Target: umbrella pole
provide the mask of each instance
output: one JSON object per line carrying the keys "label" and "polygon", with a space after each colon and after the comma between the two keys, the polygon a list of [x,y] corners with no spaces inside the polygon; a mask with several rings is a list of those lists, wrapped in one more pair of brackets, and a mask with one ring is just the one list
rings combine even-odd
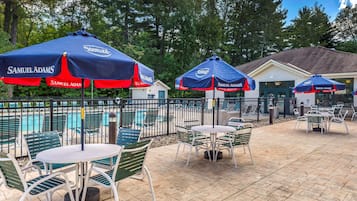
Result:
{"label": "umbrella pole", "polygon": [[84,102],[84,79],[81,79],[81,149],[83,152],[84,148],[84,121],[85,117]]}
{"label": "umbrella pole", "polygon": [[213,122],[212,123],[214,129],[215,115],[215,103],[216,105],[215,96],[215,87],[213,90],[213,97],[212,104],[213,118]]}

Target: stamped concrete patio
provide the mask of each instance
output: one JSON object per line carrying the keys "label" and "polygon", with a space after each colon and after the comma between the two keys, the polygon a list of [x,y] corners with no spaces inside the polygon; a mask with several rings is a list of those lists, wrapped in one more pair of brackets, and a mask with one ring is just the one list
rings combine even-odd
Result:
{"label": "stamped concrete patio", "polygon": [[[207,201],[220,200],[228,201],[239,200],[246,201],[250,200],[261,201],[271,200],[306,201],[312,200],[319,201],[335,201],[339,200],[348,201],[357,200],[357,122],[347,122],[350,130],[350,135],[343,134],[344,128],[340,125],[333,125],[329,134],[322,134],[315,132],[306,134],[304,125],[299,129],[294,130],[295,120],[253,129],[251,144],[255,165],[251,164],[248,152],[244,154],[243,149],[238,150],[238,168],[236,169],[224,151],[224,159],[216,163],[212,163],[204,159],[201,152],[199,157],[192,157],[189,167],[185,166],[185,153],[180,152],[178,160],[174,160],[177,146],[175,144],[151,149],[147,161],[147,165],[151,171],[156,195],[158,201]],[[120,183],[119,188],[120,200],[141,201],[152,200],[146,178],[144,182],[129,179]],[[15,190],[10,190],[0,187],[0,200],[17,200],[21,194]],[[110,191],[101,189],[101,200],[111,200]],[[57,191],[53,197],[55,201],[63,200],[64,191]]]}

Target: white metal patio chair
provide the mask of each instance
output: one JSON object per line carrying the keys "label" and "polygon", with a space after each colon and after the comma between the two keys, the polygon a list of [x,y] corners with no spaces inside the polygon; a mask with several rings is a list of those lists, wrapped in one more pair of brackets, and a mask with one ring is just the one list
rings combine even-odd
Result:
{"label": "white metal patio chair", "polygon": [[353,121],[356,116],[357,118],[357,113],[356,109],[353,105],[351,106],[353,114],[352,112],[351,122],[352,121]]}
{"label": "white metal patio chair", "polygon": [[[148,169],[145,164],[145,159],[152,141],[152,140],[148,141],[144,141],[128,145],[127,147],[118,154],[116,163],[113,169],[105,172],[101,169],[93,166],[92,164],[90,167],[88,175],[87,173],[83,194],[82,201],[85,199],[88,185],[92,183],[99,185],[106,188],[111,188],[113,192],[115,201],[119,201],[118,189],[118,185],[121,180],[128,178],[134,178],[139,174],[143,173],[147,176],[152,196],[152,200],[155,201],[156,199],[152,183],[151,175]],[[98,173],[98,174],[90,177],[92,171]]]}
{"label": "white metal patio chair", "polygon": [[208,153],[209,160],[211,160],[211,158],[209,150],[209,146],[210,142],[208,137],[192,131],[182,126],[176,125],[176,130],[178,138],[178,145],[175,160],[177,160],[178,155],[181,145],[183,145],[184,146],[183,151],[185,147],[185,146],[189,146],[190,148],[187,159],[186,165],[188,167],[191,156],[192,150],[194,147],[196,151],[196,155],[198,155],[198,150],[201,149],[205,149]]}
{"label": "white metal patio chair", "polygon": [[11,154],[0,153],[0,179],[4,180],[0,184],[3,183],[7,187],[16,189],[22,191],[23,193],[19,200],[19,201],[23,201],[29,198],[29,200],[33,200],[33,198],[45,195],[47,196],[47,200],[50,201],[51,199],[52,192],[56,190],[61,188],[65,188],[69,192],[70,200],[74,201],[74,199],[67,176],[61,172],[57,172],[53,174],[47,175],[41,175],[37,177],[30,180],[26,181],[24,176],[22,172],[35,167],[31,166],[21,170],[17,162]]}
{"label": "white metal patio chair", "polygon": [[328,130],[330,130],[330,127],[332,123],[337,124],[343,124],[345,128],[346,132],[347,135],[349,132],[348,127],[345,121],[345,117],[347,116],[348,112],[347,110],[344,115],[341,117],[332,117],[330,121]]}
{"label": "white metal patio chair", "polygon": [[243,128],[231,133],[229,133],[223,136],[218,138],[218,150],[223,149],[227,149],[229,152],[231,157],[234,162],[235,168],[237,168],[237,161],[234,153],[234,149],[239,147],[243,147],[245,154],[245,147],[247,147],[249,152],[251,161],[254,166],[254,161],[253,159],[251,150],[249,145],[251,136],[252,127],[245,127],[247,128]]}
{"label": "white metal patio chair", "polygon": [[307,120],[306,116],[300,116],[300,113],[297,108],[294,108],[293,111],[296,118],[296,122],[295,127],[296,130],[299,126],[301,122],[306,122]]}

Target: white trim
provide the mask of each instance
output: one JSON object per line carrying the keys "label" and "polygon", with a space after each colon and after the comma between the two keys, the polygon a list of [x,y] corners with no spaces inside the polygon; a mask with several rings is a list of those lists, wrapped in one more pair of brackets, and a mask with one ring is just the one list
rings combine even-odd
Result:
{"label": "white trim", "polygon": [[156,84],[157,83],[161,85],[165,88],[169,90],[172,89],[160,80],[157,80],[153,83]]}
{"label": "white trim", "polygon": [[254,77],[256,76],[267,69],[271,67],[278,67],[289,72],[305,77],[308,77],[312,75],[311,73],[300,68],[289,63],[289,65],[287,65],[283,63],[281,63],[272,59],[269,60],[248,74],[249,76]]}
{"label": "white trim", "polygon": [[332,73],[322,74],[320,75],[326,77],[331,78],[352,78],[357,77],[357,72],[350,72],[348,73]]}

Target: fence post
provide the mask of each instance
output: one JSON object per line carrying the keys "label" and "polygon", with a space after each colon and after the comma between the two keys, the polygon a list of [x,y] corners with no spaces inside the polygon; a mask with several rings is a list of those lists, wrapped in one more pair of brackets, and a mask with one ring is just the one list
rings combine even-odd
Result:
{"label": "fence post", "polygon": [[201,125],[205,124],[204,123],[204,115],[205,103],[206,99],[204,98],[202,98],[201,101]]}
{"label": "fence post", "polygon": [[53,131],[53,99],[50,99],[50,130]]}
{"label": "fence post", "polygon": [[274,106],[273,105],[269,105],[269,124],[273,124],[274,114]]}
{"label": "fence post", "polygon": [[119,99],[119,104],[120,112],[119,110],[120,114],[120,118],[119,127],[122,128],[123,124],[122,126],[123,118],[123,108],[124,104],[123,103],[123,99]]}
{"label": "fence post", "polygon": [[300,104],[300,116],[304,116],[304,104],[302,101]]}
{"label": "fence post", "polygon": [[257,107],[257,121],[259,121],[259,116],[260,118],[259,114],[260,116],[260,97],[258,97],[258,98],[257,102],[258,100]]}
{"label": "fence post", "polygon": [[220,103],[220,98],[217,98],[217,105],[216,103],[217,107],[217,111],[216,109],[217,112],[216,125],[219,125],[219,117]]}
{"label": "fence post", "polygon": [[166,99],[167,103],[167,111],[166,115],[167,119],[166,122],[167,120],[167,135],[169,135],[169,131],[170,131],[169,127],[170,123],[170,117],[169,116],[170,112],[169,114],[170,103],[170,99],[168,98]]}
{"label": "fence post", "polygon": [[288,103],[287,104],[288,99],[286,98],[284,98],[284,113],[283,117],[286,118],[287,111]]}
{"label": "fence post", "polygon": [[239,97],[239,104],[240,108],[239,106],[239,112],[241,118],[242,116],[242,97]]}
{"label": "fence post", "polygon": [[116,120],[117,122],[116,114],[114,112],[110,112],[109,115],[109,144],[116,144],[116,138],[117,128],[117,124]]}

